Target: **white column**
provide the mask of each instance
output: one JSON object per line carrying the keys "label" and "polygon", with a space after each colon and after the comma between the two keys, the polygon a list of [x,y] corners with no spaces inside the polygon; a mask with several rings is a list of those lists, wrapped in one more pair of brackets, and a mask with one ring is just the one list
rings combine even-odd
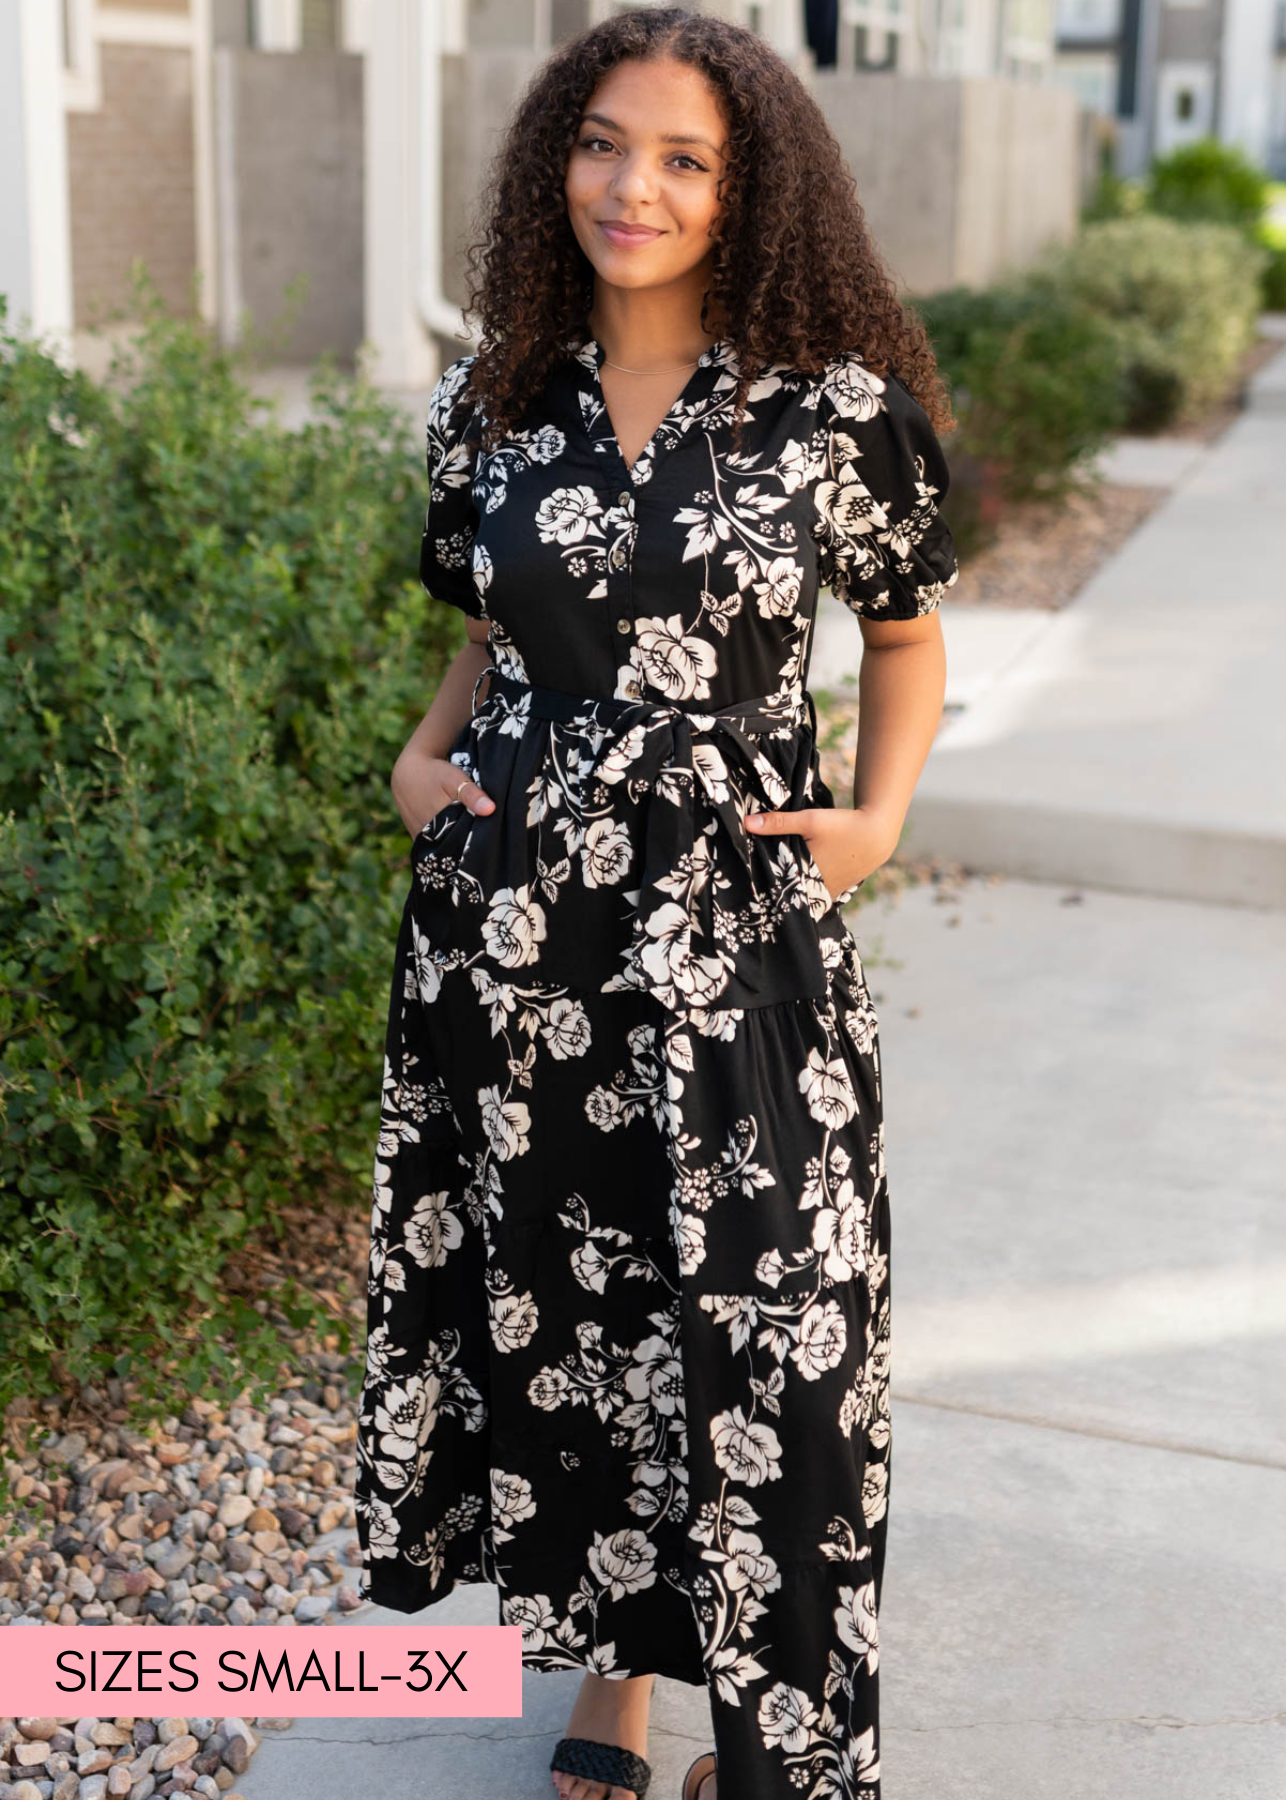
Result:
{"label": "white column", "polygon": [[71,364],[73,312],[65,114],[63,106],[60,10],[43,0],[10,0],[0,7],[0,169],[0,289],[8,298],[8,325],[44,339],[61,362]]}
{"label": "white column", "polygon": [[429,328],[449,331],[460,319],[440,295],[440,76],[435,0],[382,0],[369,13],[369,34],[364,63],[365,215],[365,336],[374,381],[389,387],[424,388],[440,373],[438,352]]}
{"label": "white column", "polygon": [[1240,146],[1252,160],[1262,165],[1266,161],[1269,149],[1273,80],[1274,0],[1225,0],[1217,134],[1225,142]]}
{"label": "white column", "polygon": [[302,17],[301,0],[255,0],[254,30],[255,48],[266,51],[289,53],[300,50],[302,37]]}
{"label": "white column", "polygon": [[196,262],[200,277],[200,313],[207,323],[216,323],[220,312],[217,202],[215,163],[213,65],[213,33],[210,0],[191,0],[192,37],[192,72]]}

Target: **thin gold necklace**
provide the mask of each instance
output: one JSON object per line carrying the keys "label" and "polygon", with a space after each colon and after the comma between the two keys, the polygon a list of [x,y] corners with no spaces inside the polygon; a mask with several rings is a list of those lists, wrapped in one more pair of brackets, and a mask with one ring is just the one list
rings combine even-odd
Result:
{"label": "thin gold necklace", "polygon": [[665,368],[644,371],[628,368],[604,357],[605,365],[621,371],[641,375],[653,375],[661,373],[676,372],[686,368],[696,367],[701,359],[695,359],[690,362]]}

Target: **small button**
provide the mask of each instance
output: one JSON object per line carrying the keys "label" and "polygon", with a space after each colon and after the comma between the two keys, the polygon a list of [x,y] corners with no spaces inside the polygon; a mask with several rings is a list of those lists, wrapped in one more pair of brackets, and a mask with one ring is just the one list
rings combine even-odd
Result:
{"label": "small button", "polygon": [[631,680],[625,684],[625,693],[632,698],[638,698],[641,694],[641,689],[640,685],[637,681]]}
{"label": "small button", "polygon": [[620,505],[628,507],[632,504],[632,494],[627,490],[620,493],[618,497],[618,501]]}
{"label": "small button", "polygon": [[622,618],[617,621],[617,629],[620,634],[628,634],[631,629],[631,623],[627,618]]}
{"label": "small button", "polygon": [[618,546],[611,552],[611,561],[613,566],[619,569],[625,565],[627,559],[625,551],[623,547]]}

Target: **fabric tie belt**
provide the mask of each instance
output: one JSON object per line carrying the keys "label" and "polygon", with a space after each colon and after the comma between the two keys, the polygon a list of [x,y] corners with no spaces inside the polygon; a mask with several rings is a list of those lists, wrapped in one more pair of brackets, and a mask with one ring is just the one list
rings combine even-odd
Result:
{"label": "fabric tie belt", "polygon": [[[494,745],[515,747],[532,719],[573,726],[578,736],[574,788],[566,797],[577,817],[581,879],[546,892],[531,973],[605,989],[646,988],[672,1010],[755,1007],[827,991],[816,922],[832,904],[801,836],[751,835],[742,823],[745,810],[787,810],[834,803],[816,775],[816,710],[807,689],[783,700],[767,695],[712,709],[680,707],[660,700],[586,696],[527,682],[489,665],[475,685],[471,732],[484,774]],[[524,807],[499,846],[499,867],[482,849],[474,862],[483,892],[531,886],[538,859],[529,842]],[[630,875],[629,912],[620,904],[627,865]],[[486,698],[478,707],[477,689],[489,677]],[[771,757],[762,742],[770,734],[775,741]]]}

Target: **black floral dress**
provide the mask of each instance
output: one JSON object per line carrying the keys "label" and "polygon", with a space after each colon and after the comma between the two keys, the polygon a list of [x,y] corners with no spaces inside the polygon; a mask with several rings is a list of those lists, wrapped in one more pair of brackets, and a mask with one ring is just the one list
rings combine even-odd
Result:
{"label": "black floral dress", "polygon": [[755,838],[740,822],[746,810],[833,806],[819,769],[807,660],[819,586],[830,585],[858,614],[891,620],[929,612],[956,576],[951,540],[938,510],[946,464],[925,415],[903,386],[843,354],[816,377],[779,365],[753,384],[741,448],[731,447],[735,352],[727,340],[710,348],[632,468],[618,447],[600,389],[601,346],[570,344],[537,407],[491,452],[481,451],[467,355],[447,368],[431,397],[422,581],[430,594],[489,622],[492,666],[450,754],[497,802],[489,817],[450,802],[420,831],[396,955],[372,1221],[367,1374],[360,1419],[357,1503],[364,1595],[400,1612],[418,1611],[461,1582],[494,1581],[530,1668],[663,1674],[710,1687],[722,1791],[744,1800],[878,1797],[877,1620],[889,1496],[889,1236],[876,1021],[854,939],[800,834]]}

